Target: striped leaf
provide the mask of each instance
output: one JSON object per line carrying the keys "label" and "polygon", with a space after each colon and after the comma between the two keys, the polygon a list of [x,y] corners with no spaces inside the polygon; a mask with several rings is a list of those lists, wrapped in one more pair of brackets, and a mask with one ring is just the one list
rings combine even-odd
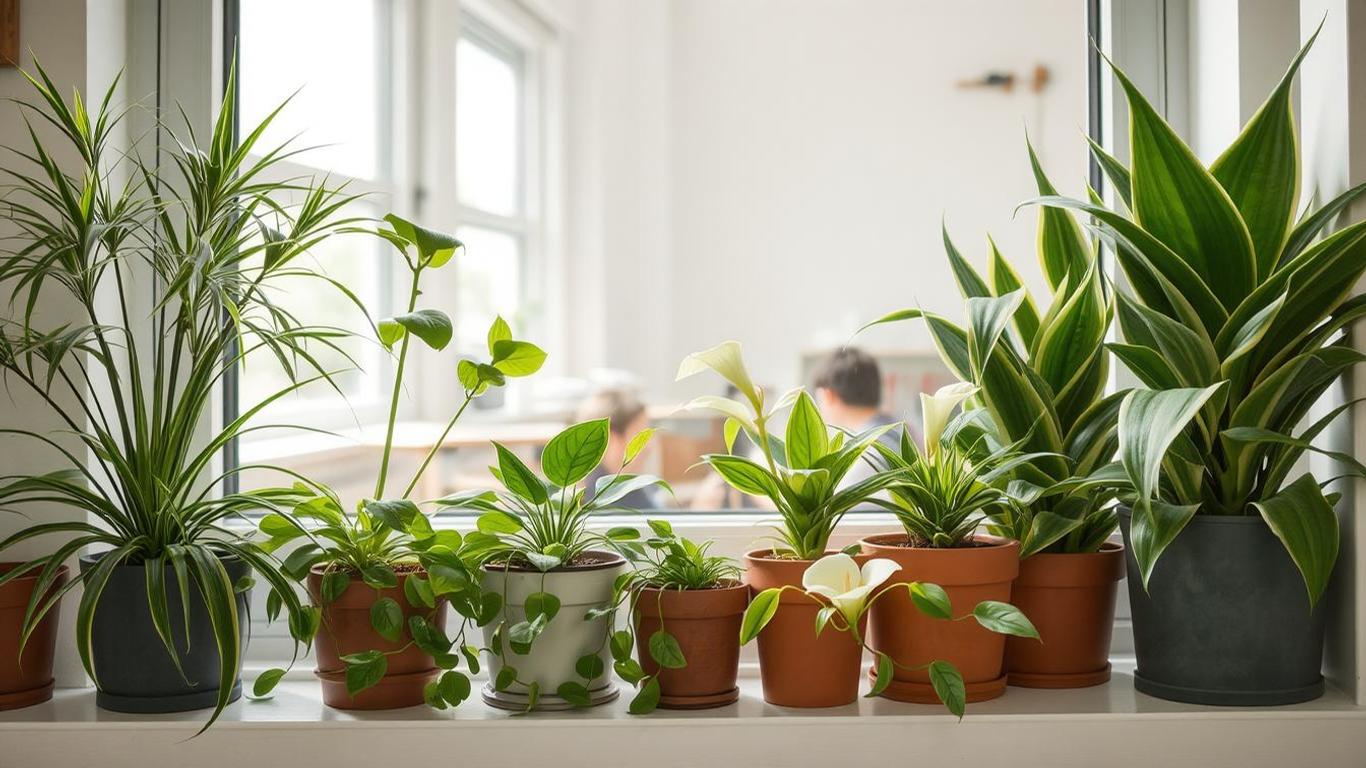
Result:
{"label": "striped leaf", "polygon": [[1339,524],[1332,505],[1312,476],[1305,474],[1279,493],[1253,505],[1285,547],[1304,579],[1310,607],[1315,607],[1328,586],[1339,549]]}
{"label": "striped leaf", "polygon": [[[1037,232],[1037,243],[1038,255],[1043,272],[1051,288],[1056,291],[1070,273],[1082,274],[1093,260],[1091,249],[1080,227],[1068,212],[1051,207],[1040,208]],[[1037,188],[1041,196],[1057,196],[1057,191],[1047,177],[1030,142],[1026,139],[1028,153]]]}

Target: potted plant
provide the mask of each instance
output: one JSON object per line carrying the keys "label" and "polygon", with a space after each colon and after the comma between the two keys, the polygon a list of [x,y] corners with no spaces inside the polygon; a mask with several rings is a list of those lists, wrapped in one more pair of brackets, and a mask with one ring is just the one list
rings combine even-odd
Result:
{"label": "potted plant", "polygon": [[[0,272],[19,314],[0,331],[0,364],[8,386],[29,390],[66,426],[61,439],[31,431],[5,430],[63,458],[70,468],[32,477],[8,478],[0,490],[0,504],[8,508],[34,500],[63,503],[81,512],[78,520],[36,523],[0,542],[0,553],[26,540],[55,534],[64,538],[50,553],[0,575],[0,585],[37,575],[25,609],[24,630],[30,638],[68,590],[82,587],[74,627],[80,659],[98,688],[97,705],[118,711],[153,712],[213,707],[206,729],[238,694],[248,595],[256,577],[282,591],[290,581],[276,559],[223,524],[246,511],[285,509],[299,497],[292,489],[217,494],[222,476],[211,469],[221,450],[261,408],[310,382],[330,377],[307,350],[310,342],[330,346],[335,330],[303,324],[276,306],[270,294],[282,279],[325,278],[294,263],[298,256],[347,222],[336,215],[352,198],[306,181],[267,182],[268,171],[286,154],[254,146],[270,117],[235,143],[236,103],[231,85],[207,143],[173,142],[150,164],[109,144],[123,112],[111,107],[113,87],[94,113],[76,95],[68,102],[40,68],[32,82],[43,106],[23,106],[60,130],[61,148],[34,136],[32,150],[18,156],[34,170],[12,169],[6,214],[20,233]],[[206,434],[221,377],[256,349],[289,364],[284,372],[294,383],[250,408],[242,417]],[[281,598],[295,641],[310,641],[316,615],[292,595]],[[33,307],[59,298],[82,315],[47,324]],[[80,570],[58,589],[67,559],[96,546],[80,558]],[[76,167],[61,168],[53,158],[59,154],[78,158]],[[158,287],[151,301],[134,286]]]}
{"label": "potted plant", "polygon": [[[447,435],[473,400],[512,377],[528,376],[540,369],[546,353],[528,342],[513,339],[509,325],[499,316],[487,334],[489,362],[461,359],[456,377],[463,391],[460,404],[401,492],[388,495],[388,473],[403,377],[413,337],[435,351],[445,348],[454,334],[449,316],[437,309],[416,307],[423,275],[450,262],[464,247],[454,238],[422,228],[392,214],[378,234],[396,248],[410,274],[409,302],[405,314],[378,322],[378,339],[390,351],[397,345],[396,371],[373,498],[361,500],[351,513],[333,490],[305,482],[299,488],[312,493],[288,512],[268,514],[258,523],[269,551],[293,547],[285,565],[296,579],[306,582],[309,597],[322,616],[315,647],[324,703],[337,709],[390,709],[427,704],[439,708],[458,705],[471,692],[469,678],[457,668],[463,656],[470,674],[478,671],[477,653],[464,639],[468,621],[488,622],[497,608],[483,598],[475,572],[460,555],[462,537],[453,530],[438,531],[410,497]],[[273,668],[257,679],[254,694],[264,696],[286,671]],[[463,617],[455,639],[446,636],[446,615],[448,603]]]}
{"label": "potted plant", "polygon": [[[703,456],[703,461],[739,492],[760,496],[771,503],[781,517],[774,547],[753,551],[744,556],[745,579],[754,594],[771,589],[780,589],[774,613],[758,640],[764,700],[783,706],[820,707],[846,704],[857,699],[857,674],[851,678],[846,671],[858,668],[863,648],[849,633],[811,633],[820,608],[804,595],[782,587],[799,588],[805,570],[828,552],[830,535],[845,513],[896,481],[895,473],[880,472],[842,489],[840,482],[865,452],[891,426],[875,428],[853,437],[828,428],[810,395],[799,388],[771,402],[763,389],[754,385],[744,365],[739,343],[730,341],[687,357],[679,367],[679,380],[710,369],[736,387],[743,401],[713,396],[696,397],[687,407],[713,410],[725,416],[724,432],[729,453]],[[734,453],[735,438],[743,430],[761,453],[757,460]],[[771,434],[768,426],[775,415],[790,407],[784,438]]]}
{"label": "potted plant", "polygon": [[[0,711],[30,706],[51,699],[54,683],[53,672],[59,608],[56,604],[37,623],[29,624],[24,620],[30,605],[41,606],[46,598],[35,593],[41,571],[34,570],[16,576],[0,586]],[[68,570],[63,566],[52,580],[47,598],[58,595],[68,580]],[[0,578],[24,567],[22,562],[0,562]],[[25,626],[31,628],[25,636]]]}
{"label": "potted plant", "polygon": [[[636,566],[617,582],[618,594],[613,605],[628,604],[630,620],[626,629],[616,631],[611,643],[615,672],[640,690],[629,709],[632,714],[646,714],[657,706],[672,709],[702,709],[722,706],[738,701],[739,632],[742,616],[749,601],[749,588],[740,580],[741,568],[730,558],[707,554],[712,542],[697,543],[676,535],[667,520],[648,520],[652,535],[640,545],[619,534],[613,541]],[[631,647],[636,647],[638,661],[631,657]]]}
{"label": "potted plant", "polygon": [[580,708],[613,701],[619,694],[606,671],[612,657],[614,591],[626,568],[626,559],[612,548],[611,541],[638,539],[636,529],[623,527],[600,533],[587,527],[593,516],[619,508],[618,503],[633,491],[666,484],[652,476],[625,473],[653,434],[649,429],[631,438],[615,473],[600,477],[589,500],[580,484],[601,463],[608,444],[609,422],[605,418],[572,425],[547,442],[541,460],[543,479],[507,448],[494,442],[499,466],[491,469],[505,489],[497,493],[467,494],[437,501],[446,507],[478,510],[477,530],[465,536],[462,553],[482,568],[482,588],[499,608],[483,627],[490,682],[482,689],[485,702],[497,708],[523,710]]}
{"label": "potted plant", "polygon": [[[1130,104],[1131,163],[1127,171],[1116,162],[1107,170],[1134,217],[1088,202],[1046,196],[1043,205],[1084,211],[1113,239],[1130,288],[1118,301],[1125,364],[1149,388],[1128,393],[1117,416],[1126,507],[1120,518],[1127,548],[1139,690],[1162,698],[1208,704],[1283,704],[1315,698],[1323,691],[1321,668],[1325,611],[1321,604],[1338,552],[1337,493],[1327,493],[1311,473],[1294,477],[1298,461],[1327,426],[1352,405],[1347,403],[1297,431],[1315,401],[1361,358],[1342,332],[1363,310],[1356,286],[1366,266],[1366,224],[1359,223],[1314,242],[1361,189],[1355,189],[1296,220],[1300,172],[1291,98],[1292,80],[1313,39],[1295,58],[1279,85],[1229,148],[1206,169],[1120,70],[1114,70]],[[1349,455],[1329,453],[1358,474],[1364,467]]]}
{"label": "potted plant", "polygon": [[988,514],[1013,502],[1002,487],[1012,470],[1036,456],[1018,453],[1018,444],[990,445],[991,432],[980,424],[981,410],[966,411],[950,422],[955,408],[978,391],[974,385],[962,383],[945,386],[931,396],[922,393],[925,450],[903,434],[899,451],[877,443],[878,464],[899,476],[886,497],[871,502],[894,513],[904,532],[869,536],[860,542],[864,554],[893,562],[899,567],[896,583],[929,582],[941,587],[951,603],[978,605],[977,622],[937,622],[938,615],[921,610],[912,591],[894,593],[871,608],[870,647],[910,667],[898,669],[883,695],[900,700],[931,704],[941,698],[933,686],[928,662],[946,658],[962,672],[967,702],[985,700],[1002,695],[1006,684],[1004,669],[1005,636],[993,624],[998,606],[1008,604],[1019,567],[1019,542],[976,532]]}
{"label": "potted plant", "polygon": [[[904,664],[888,653],[868,646],[864,640],[868,611],[883,598],[907,597],[916,610],[928,618],[961,622],[971,616],[984,628],[1038,640],[1037,632],[1025,617],[1009,604],[986,602],[979,604],[971,614],[952,619],[952,602],[945,590],[933,583],[899,582],[881,586],[900,571],[901,566],[893,560],[882,558],[867,559],[861,566],[847,553],[833,553],[811,563],[803,574],[800,587],[789,585],[767,589],[757,594],[743,617],[740,640],[745,644],[759,635],[777,614],[783,593],[794,593],[817,606],[816,620],[811,630],[818,636],[829,630],[845,634],[862,649],[869,649],[876,660],[872,668],[872,684],[866,697],[885,695],[898,672],[920,672],[926,676],[937,700],[961,719],[968,701],[963,676],[952,662],[936,659],[916,664]],[[857,687],[858,665],[842,670]]]}
{"label": "potted plant", "polygon": [[[1015,467],[1006,490],[1014,503],[995,506],[987,531],[1020,542],[1021,560],[1011,599],[1037,625],[1044,643],[1011,636],[1006,641],[1006,671],[1010,685],[1051,688],[1084,687],[1110,679],[1109,651],[1118,582],[1124,575],[1123,546],[1109,540],[1118,526],[1112,486],[1084,480],[1113,460],[1117,448],[1116,423],[1124,391],[1105,394],[1110,359],[1103,344],[1113,316],[1113,298],[1106,293],[1096,249],[1068,211],[1043,207],[1038,222],[1038,256],[1053,295],[1042,314],[1012,266],[990,239],[988,269],[984,278],[961,254],[944,230],[944,241],[949,263],[967,305],[968,322],[962,327],[939,315],[912,310],[894,313],[874,323],[923,318],[947,368],[978,387],[976,400],[1000,443],[1019,443],[1035,456]],[[1040,195],[1057,194],[1027,142],[1029,158]]]}

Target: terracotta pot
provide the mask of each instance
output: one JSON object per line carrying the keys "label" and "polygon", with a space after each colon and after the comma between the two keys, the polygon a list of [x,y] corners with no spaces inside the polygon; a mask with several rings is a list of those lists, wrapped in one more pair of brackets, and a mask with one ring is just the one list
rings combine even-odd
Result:
{"label": "terracotta pot", "polygon": [[[24,616],[41,571],[34,570],[24,576],[18,577],[0,587],[0,711],[21,708],[49,700],[52,696],[55,643],[59,620],[60,603],[51,608],[30,636],[21,659],[19,653]],[[69,573],[67,567],[62,566],[48,592],[49,596],[66,585]],[[23,563],[0,563],[0,574],[8,573]]]}
{"label": "terracotta pot", "polygon": [[[817,636],[815,630],[817,614],[822,604],[804,593],[788,591],[780,597],[778,611],[757,638],[764,700],[772,704],[791,707],[830,707],[851,704],[857,700],[863,650],[850,633],[828,629]],[[745,579],[753,594],[784,585],[801,587],[803,572],[815,561],[771,558],[771,550],[758,550],[745,555]],[[855,556],[860,563],[868,558]]]}
{"label": "terracotta pot", "polygon": [[[614,581],[626,568],[626,560],[614,552],[589,551],[598,562],[546,571],[484,565],[482,588],[503,595],[502,619],[483,627],[485,647],[494,648],[494,633],[501,622],[510,627],[526,619],[525,606],[528,596],[542,591],[554,595],[561,601],[559,611],[532,644],[528,654],[519,654],[504,640],[503,655],[509,665],[517,670],[519,680],[529,685],[533,681],[538,684],[539,692],[536,708],[540,710],[563,710],[573,708],[573,704],[555,693],[567,681],[586,685],[590,706],[596,706],[616,699],[620,693],[612,680],[612,659],[607,638],[610,629],[607,616],[586,620],[587,610],[606,607],[612,602]],[[528,704],[527,689],[517,686],[500,691],[486,683],[481,696],[488,705],[502,709],[525,710]],[[575,669],[578,659],[596,653],[602,660],[605,674],[586,682]],[[494,655],[489,658],[488,678],[494,680],[503,666],[503,660]]]}
{"label": "terracotta pot", "polygon": [[[738,635],[743,615],[749,599],[749,587],[743,583],[714,589],[692,590],[673,590],[643,589],[636,604],[637,640],[639,658],[647,674],[657,675],[661,689],[660,707],[674,709],[704,709],[734,703],[739,697],[737,678],[740,648]],[[649,637],[661,628],[661,620],[664,629],[678,641],[687,665],[680,669],[661,669],[647,650]]]}
{"label": "terracotta pot", "polygon": [[1023,560],[1014,586],[1012,603],[1032,621],[1039,632],[1042,642],[1029,638],[1007,637],[1006,664],[1010,685],[1037,688],[1078,688],[1102,684],[1110,679],[1109,650],[1118,582],[1124,577],[1124,547],[1117,543],[1105,543],[1099,552],[1070,554],[1040,553]]}
{"label": "terracotta pot", "polygon": [[[359,578],[354,578],[345,590],[330,603],[325,604],[320,593],[325,566],[315,565],[308,574],[307,585],[314,604],[322,607],[322,620],[314,642],[317,665],[315,674],[321,681],[324,703],[333,708],[351,710],[382,710],[424,705],[424,687],[441,673],[431,656],[411,644],[405,620],[414,615],[428,616],[431,610],[423,606],[415,607],[409,604],[404,593],[404,582],[411,576],[426,576],[424,571],[397,572],[398,586],[379,590],[367,585]],[[346,667],[339,657],[370,650],[387,652],[400,651],[387,656],[387,670],[380,682],[353,697],[346,689]],[[406,626],[397,642],[386,640],[373,629],[370,616],[371,607],[382,597],[392,598],[402,607]],[[437,626],[445,628],[447,603],[438,601],[433,620]]]}
{"label": "terracotta pot", "polygon": [[[1007,680],[1004,670],[1005,636],[988,631],[973,620],[954,621],[934,619],[917,610],[905,590],[896,590],[878,599],[870,609],[869,647],[888,655],[900,665],[921,666],[938,659],[952,662],[963,675],[968,703],[997,698],[1004,692]],[[892,559],[902,568],[888,583],[931,582],[943,587],[952,602],[954,617],[966,615],[982,600],[1011,601],[1012,583],[1019,571],[1019,542],[979,534],[972,539],[976,545],[943,549],[904,546],[908,538],[901,533],[870,536],[860,542],[865,556]],[[882,695],[895,700],[934,704],[939,703],[926,671],[897,668],[893,681]]]}

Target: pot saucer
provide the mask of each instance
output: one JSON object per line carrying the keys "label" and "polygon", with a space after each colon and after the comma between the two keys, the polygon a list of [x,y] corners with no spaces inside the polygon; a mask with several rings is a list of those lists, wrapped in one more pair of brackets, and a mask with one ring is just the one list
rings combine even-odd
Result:
{"label": "pot saucer", "polygon": [[[926,704],[941,704],[940,700],[930,683],[893,680],[882,693],[882,697],[898,701]],[[998,679],[976,682],[967,682],[965,686],[967,703],[981,702],[999,697],[1006,691],[1007,676],[1003,674]],[[869,674],[870,681],[876,678],[876,670],[870,667]]]}
{"label": "pot saucer", "polygon": [[714,708],[731,704],[738,701],[740,693],[738,686],[728,691],[720,693],[689,696],[683,695],[676,696],[666,695],[661,696],[658,706],[661,708],[685,710]]}
{"label": "pot saucer", "polygon": [[44,702],[51,699],[54,687],[54,681],[50,680],[45,684],[37,687],[19,691],[13,691],[0,694],[0,711],[23,708]]}
{"label": "pot saucer", "polygon": [[1090,687],[1107,683],[1111,676],[1111,666],[1108,662],[1103,669],[1082,673],[1030,673],[1012,672],[1008,673],[1008,684],[1012,686],[1042,689],[1065,689]]}
{"label": "pot saucer", "polygon": [[[526,711],[528,698],[524,693],[511,691],[496,691],[491,684],[486,684],[482,689],[482,698],[487,705],[499,709],[517,711]],[[565,711],[579,708],[554,693],[541,693],[537,700],[536,711]],[[602,688],[589,691],[589,706],[593,707],[615,700],[619,695],[619,688],[614,684],[610,683]]]}

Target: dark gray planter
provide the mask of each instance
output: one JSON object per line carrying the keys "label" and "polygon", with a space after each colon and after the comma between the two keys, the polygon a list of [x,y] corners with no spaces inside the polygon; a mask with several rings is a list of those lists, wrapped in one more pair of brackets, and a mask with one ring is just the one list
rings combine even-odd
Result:
{"label": "dark gray planter", "polygon": [[1242,706],[1291,704],[1319,698],[1325,689],[1321,672],[1326,608],[1321,603],[1312,614],[1303,580],[1281,543],[1259,516],[1196,515],[1160,557],[1145,594],[1130,541],[1130,510],[1121,508],[1120,517],[1125,546],[1137,667],[1134,686],[1140,691],[1163,699],[1200,704]]}
{"label": "dark gray planter", "polygon": [[[214,707],[219,691],[220,662],[209,618],[197,586],[190,579],[189,630],[187,639],[180,589],[174,571],[168,565],[165,580],[173,639],[180,654],[184,677],[177,671],[161,639],[156,634],[148,607],[143,565],[116,566],[99,600],[92,624],[92,661],[98,681],[97,706],[109,710],[134,713],[163,713]],[[237,594],[240,644],[246,647],[249,591]],[[239,560],[222,560],[234,584],[251,572],[250,567]],[[80,566],[83,573],[93,567],[103,553],[81,556]],[[241,697],[240,664],[230,700]]]}

